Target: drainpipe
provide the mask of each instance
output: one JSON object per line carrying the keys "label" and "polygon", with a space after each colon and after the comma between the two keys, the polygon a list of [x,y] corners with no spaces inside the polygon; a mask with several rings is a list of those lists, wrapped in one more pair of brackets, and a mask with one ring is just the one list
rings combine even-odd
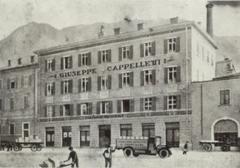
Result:
{"label": "drainpipe", "polygon": [[200,119],[201,133],[201,139],[203,136],[203,86],[201,83],[200,88],[200,115],[201,113]]}
{"label": "drainpipe", "polygon": [[38,71],[36,67],[34,70],[34,106],[33,121],[33,128],[34,126],[33,133],[34,137],[36,136],[36,132],[37,118],[37,107],[38,109],[37,102],[37,98],[38,86],[37,88],[38,82],[37,84],[38,78]]}

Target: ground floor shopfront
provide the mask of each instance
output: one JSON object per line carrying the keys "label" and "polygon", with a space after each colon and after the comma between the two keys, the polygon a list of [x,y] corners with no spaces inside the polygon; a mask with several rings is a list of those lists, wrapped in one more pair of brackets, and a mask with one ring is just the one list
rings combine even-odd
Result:
{"label": "ground floor shopfront", "polygon": [[96,119],[78,120],[50,121],[40,122],[39,128],[40,136],[44,141],[44,145],[48,147],[62,147],[71,145],[75,147],[104,147],[109,144],[115,144],[115,140],[121,136],[133,136],[137,137],[162,136],[162,143],[174,147],[178,147],[182,145],[186,140],[191,141],[191,122],[189,119],[188,115],[184,115],[180,116],[173,115],[171,116],[163,116],[135,117],[131,117],[127,118],[123,117],[115,118],[110,118],[108,115],[103,118]]}

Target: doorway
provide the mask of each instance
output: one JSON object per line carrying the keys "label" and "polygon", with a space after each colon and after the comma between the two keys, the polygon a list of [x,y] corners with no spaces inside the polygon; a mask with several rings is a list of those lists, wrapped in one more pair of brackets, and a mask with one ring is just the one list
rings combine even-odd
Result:
{"label": "doorway", "polygon": [[179,123],[177,122],[173,122],[175,123],[166,123],[166,144],[170,147],[179,147],[179,139],[180,141],[179,134]]}
{"label": "doorway", "polygon": [[99,147],[105,147],[111,144],[111,126],[109,125],[99,125]]}
{"label": "doorway", "polygon": [[54,127],[47,127],[46,130],[46,147],[53,147],[54,145],[54,136],[55,132],[54,131]]}
{"label": "doorway", "polygon": [[80,147],[89,147],[90,145],[90,126],[80,126]]}
{"label": "doorway", "polygon": [[72,137],[72,133],[71,128],[70,126],[66,126],[62,127],[62,145],[63,147],[67,147],[71,146]]}

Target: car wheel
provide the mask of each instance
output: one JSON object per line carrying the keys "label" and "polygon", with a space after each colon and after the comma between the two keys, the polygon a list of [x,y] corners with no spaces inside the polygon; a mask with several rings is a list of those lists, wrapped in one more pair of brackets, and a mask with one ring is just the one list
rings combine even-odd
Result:
{"label": "car wheel", "polygon": [[160,158],[164,158],[169,157],[169,151],[166,149],[160,149],[158,152],[158,154]]}
{"label": "car wheel", "polygon": [[202,146],[203,150],[208,152],[212,151],[212,145],[210,144],[203,144]]}
{"label": "car wheel", "polygon": [[131,157],[133,154],[133,150],[130,148],[125,148],[123,152],[124,152],[124,156],[127,157]]}

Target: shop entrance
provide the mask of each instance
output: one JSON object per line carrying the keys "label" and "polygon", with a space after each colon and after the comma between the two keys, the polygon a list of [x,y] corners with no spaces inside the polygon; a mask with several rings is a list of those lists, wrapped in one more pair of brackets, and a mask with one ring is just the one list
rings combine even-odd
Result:
{"label": "shop entrance", "polygon": [[109,125],[99,125],[99,147],[106,147],[106,146],[111,144],[111,126]]}
{"label": "shop entrance", "polygon": [[71,146],[72,134],[71,127],[69,126],[65,126],[63,127],[62,128],[62,145],[63,147],[67,147]]}
{"label": "shop entrance", "polygon": [[179,147],[179,124],[178,122],[174,122],[172,123],[166,123],[166,144],[170,147]]}
{"label": "shop entrance", "polygon": [[54,131],[54,127],[47,127],[46,130],[46,147],[53,147],[54,145],[54,136],[55,132]]}
{"label": "shop entrance", "polygon": [[80,126],[80,147],[86,147],[90,146],[90,126]]}

